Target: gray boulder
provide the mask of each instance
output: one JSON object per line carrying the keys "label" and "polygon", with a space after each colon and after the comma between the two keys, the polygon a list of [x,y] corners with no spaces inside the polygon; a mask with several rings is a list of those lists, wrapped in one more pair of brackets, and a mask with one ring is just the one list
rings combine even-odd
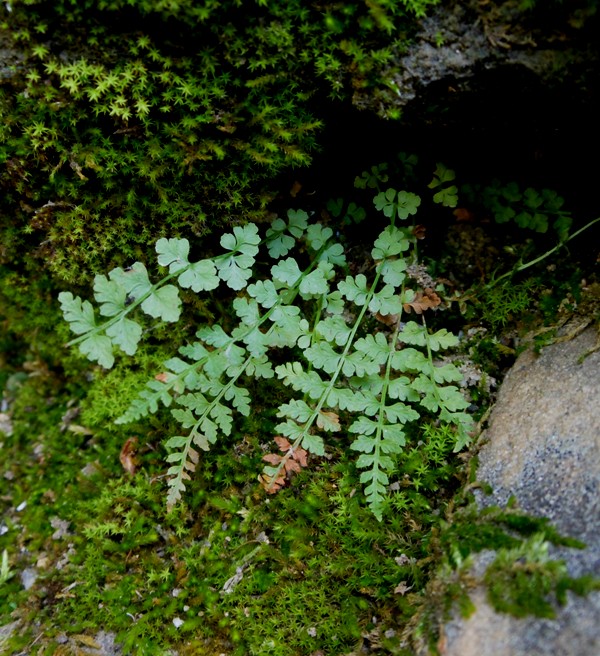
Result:
{"label": "gray boulder", "polygon": [[[511,495],[515,496],[521,509],[532,515],[547,517],[560,532],[586,543],[586,549],[553,548],[552,556],[565,560],[570,576],[600,575],[600,351],[595,351],[580,363],[580,357],[594,347],[597,338],[595,329],[589,328],[573,340],[548,346],[537,357],[531,350],[522,354],[503,382],[480,453],[478,479],[490,483],[494,490],[492,495],[479,497],[481,505],[504,505]],[[600,652],[600,591],[581,598],[569,593],[567,605],[558,608],[555,620],[533,618],[517,619],[494,611],[488,603],[483,588],[476,588],[472,598],[478,610],[467,620],[455,618],[444,627],[445,656],[598,656]]]}

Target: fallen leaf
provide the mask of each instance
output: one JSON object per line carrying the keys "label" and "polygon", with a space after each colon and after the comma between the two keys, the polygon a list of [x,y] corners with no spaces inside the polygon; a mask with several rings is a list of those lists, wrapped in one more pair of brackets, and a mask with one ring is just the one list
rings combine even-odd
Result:
{"label": "fallen leaf", "polygon": [[382,315],[381,313],[377,312],[374,316],[376,320],[385,325],[389,327],[396,326],[396,325],[400,319],[400,315],[394,314]]}
{"label": "fallen leaf", "polygon": [[297,448],[295,451],[293,456],[295,460],[299,463],[301,467],[306,467],[307,465],[307,451],[301,448]]}
{"label": "fallen leaf", "polygon": [[268,494],[274,494],[285,485],[285,474],[280,474],[276,480],[266,474],[260,474],[258,477],[259,482]]}
{"label": "fallen leaf", "polygon": [[267,493],[272,494],[276,492],[285,485],[288,475],[300,472],[302,468],[307,466],[307,454],[306,450],[299,447],[292,449],[292,446],[287,439],[281,436],[273,438],[284,455],[270,453],[262,457],[262,460],[273,466],[279,466],[283,463],[282,469],[276,478],[265,473],[259,475],[258,480]]}
{"label": "fallen leaf", "polygon": [[474,214],[469,210],[465,208],[458,208],[453,211],[454,215],[459,222],[471,222],[474,218]]}
{"label": "fallen leaf", "polygon": [[403,304],[404,310],[410,313],[411,309],[417,314],[421,314],[428,309],[436,307],[441,304],[441,299],[433,289],[428,288],[424,290],[417,292],[414,299],[411,302]]}
{"label": "fallen leaf", "polygon": [[302,184],[300,183],[301,182],[295,181],[292,186],[290,190],[290,197],[295,198],[302,188]]}
{"label": "fallen leaf", "polygon": [[155,380],[164,383],[168,382],[169,376],[168,372],[164,372],[155,375]]}
{"label": "fallen leaf", "polygon": [[416,239],[421,240],[425,239],[426,233],[426,227],[423,225],[417,225],[412,229],[412,234],[414,235]]}
{"label": "fallen leaf", "polygon": [[76,434],[84,435],[85,436],[89,436],[93,435],[93,431],[86,427],[74,424],[69,424],[66,429]]}
{"label": "fallen leaf", "polygon": [[407,586],[406,581],[402,581],[395,587],[394,592],[395,594],[399,594],[403,597],[407,592],[411,590],[413,586]]}
{"label": "fallen leaf", "polygon": [[285,461],[284,466],[286,473],[290,473],[294,472],[297,473],[301,471],[301,467],[299,463],[291,457]]}
{"label": "fallen leaf", "polygon": [[121,450],[119,457],[120,462],[126,472],[132,476],[136,473],[137,463],[135,456],[136,448],[138,440],[135,436],[126,440]]}

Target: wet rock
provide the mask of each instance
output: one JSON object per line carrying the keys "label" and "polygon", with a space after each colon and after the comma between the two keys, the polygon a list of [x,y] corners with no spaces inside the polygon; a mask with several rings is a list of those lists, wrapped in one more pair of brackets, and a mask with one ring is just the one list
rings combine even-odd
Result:
{"label": "wet rock", "polygon": [[[479,496],[480,505],[504,505],[513,494],[522,509],[531,515],[548,517],[561,533],[580,540],[588,546],[584,549],[553,548],[552,555],[565,561],[569,574],[576,577],[588,574],[600,576],[600,365],[600,352],[593,353],[580,363],[579,358],[596,345],[596,329],[589,328],[575,339],[546,347],[538,357],[531,350],[521,355],[503,383],[479,457],[478,479],[490,483],[494,490],[491,496]],[[472,598],[478,610],[467,620],[454,619],[445,626],[446,656],[466,656],[486,654],[497,656],[597,656],[600,652],[600,591],[581,598],[570,594],[566,606],[558,608],[555,620],[532,618],[518,619],[495,612],[488,604],[484,589],[478,588]]]}

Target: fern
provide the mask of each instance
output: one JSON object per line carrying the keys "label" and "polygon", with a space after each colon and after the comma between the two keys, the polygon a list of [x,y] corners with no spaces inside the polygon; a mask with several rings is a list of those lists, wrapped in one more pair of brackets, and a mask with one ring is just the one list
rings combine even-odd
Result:
{"label": "fern", "polygon": [[[454,383],[462,377],[454,365],[436,366],[434,354],[457,345],[457,338],[443,329],[430,335],[424,322],[402,321],[404,313],[428,309],[413,280],[407,277],[408,262],[414,257],[415,238],[411,230],[394,225],[417,211],[420,196],[391,188],[374,196],[374,204],[391,222],[380,234],[371,249],[372,264],[365,273],[348,274],[343,246],[334,239],[332,228],[311,222],[303,210],[289,210],[286,219],[275,218],[262,240],[255,225],[238,226],[220,238],[224,253],[191,263],[187,239],[160,239],[156,245],[158,265],[168,271],[153,285],[144,264],[137,262],[128,270],[117,269],[95,279],[94,296],[103,322],[99,322],[92,304],[65,291],[59,296],[65,317],[77,337],[69,343],[78,345],[83,355],[107,368],[113,365],[116,349],[133,356],[144,333],[140,315],[164,322],[177,322],[182,308],[178,287],[211,294],[224,284],[237,293],[230,307],[237,323],[228,333],[218,323],[199,327],[194,342],[182,346],[140,393],[116,423],[136,421],[166,405],[183,430],[166,440],[168,471],[168,507],[180,501],[202,452],[233,433],[235,415],[248,416],[253,405],[248,382],[254,378],[277,379],[294,394],[276,408],[279,453],[268,455],[260,481],[269,493],[281,488],[287,475],[307,465],[306,455],[325,456],[329,433],[348,432],[350,449],[359,452],[357,463],[367,502],[377,518],[382,519],[388,484],[395,465],[394,458],[405,447],[405,428],[427,413],[455,427],[456,450],[467,445],[471,419],[464,411],[468,404]],[[284,349],[292,357],[274,367],[270,357],[274,349]],[[374,316],[384,321],[373,331]],[[273,262],[265,269],[263,256]]]}

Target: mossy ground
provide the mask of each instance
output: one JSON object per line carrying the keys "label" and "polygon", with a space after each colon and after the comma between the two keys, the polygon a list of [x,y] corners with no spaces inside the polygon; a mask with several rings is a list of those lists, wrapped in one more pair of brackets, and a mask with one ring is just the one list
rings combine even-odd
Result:
{"label": "mossy ground", "polygon": [[[345,230],[359,264],[363,245],[351,211],[345,223],[320,173],[306,176],[318,189],[293,183],[320,147],[320,105],[381,84],[380,74],[395,53],[409,47],[415,17],[435,3],[426,0],[342,3],[260,2],[240,15],[238,2],[16,2],[0,9],[3,29],[22,53],[0,88],[1,233],[0,260],[0,551],[6,549],[9,571],[0,582],[0,626],[15,622],[11,636],[0,639],[0,652],[15,654],[80,654],[100,629],[114,633],[125,654],[264,654],[291,655],[360,653],[361,649],[404,655],[435,646],[440,622],[453,603],[468,611],[469,554],[484,548],[506,549],[498,566],[514,595],[497,595],[512,612],[547,610],[527,580],[510,581],[510,560],[527,558],[532,534],[558,539],[542,521],[526,520],[511,512],[478,513],[472,502],[473,460],[455,453],[443,427],[426,424],[397,460],[397,475],[383,522],[377,522],[362,503],[359,478],[342,437],[330,441],[327,459],[315,459],[281,493],[268,497],[257,482],[264,454],[272,449],[272,402],[238,425],[231,438],[215,447],[199,466],[183,504],[166,513],[163,442],[172,421],[166,412],[129,427],[112,423],[147,379],[200,319],[228,321],[218,302],[204,306],[189,294],[187,318],[177,332],[156,328],[151,347],[140,351],[132,365],[122,360],[108,373],[93,367],[62,345],[70,338],[55,297],[66,287],[83,295],[94,272],[146,258],[158,236],[188,236],[204,249],[225,225],[242,220],[268,221],[271,212],[305,204]],[[490,401],[490,382],[509,367],[531,316],[548,323],[581,305],[581,280],[591,268],[566,252],[530,274],[482,292],[499,261],[507,269],[552,238],[529,239],[480,220],[458,226],[449,209],[429,205],[423,255],[432,276],[447,279],[447,309],[437,314],[441,325],[465,332],[461,357],[468,363],[473,410],[482,417]],[[542,563],[535,585],[544,593],[569,585],[561,571]],[[281,391],[265,383],[253,396],[268,399]],[[125,473],[119,457],[135,459],[136,474]],[[346,146],[361,167],[354,175],[374,164]],[[408,175],[402,183],[413,192],[417,177]],[[415,160],[404,156],[402,167],[411,172]],[[307,61],[315,66],[314,79],[306,75]]]}
{"label": "mossy ground", "polygon": [[[510,612],[549,612],[548,598],[564,588],[585,588],[590,582],[573,583],[555,563],[539,562],[533,588],[531,577],[513,577],[510,566],[535,555],[535,540],[564,541],[543,522],[509,510],[477,511],[469,491],[474,481],[473,460],[452,453],[452,435],[437,425],[421,426],[397,461],[397,476],[382,523],[369,514],[361,498],[359,478],[343,438],[330,440],[327,459],[315,459],[281,493],[267,496],[256,480],[276,422],[268,405],[239,423],[231,439],[216,446],[198,468],[184,503],[168,514],[165,507],[163,437],[170,421],[167,412],[127,428],[112,423],[168,352],[158,345],[139,354],[133,369],[122,360],[110,373],[91,368],[62,346],[67,336],[51,302],[44,310],[37,300],[39,331],[47,331],[13,358],[15,335],[7,330],[2,377],[5,409],[12,431],[3,435],[0,494],[3,504],[1,547],[6,548],[13,577],[2,584],[1,623],[19,622],[3,648],[9,653],[78,653],[71,636],[92,638],[100,630],[112,632],[127,654],[162,654],[173,648],[180,654],[346,654],[377,648],[381,653],[412,654],[421,648],[434,650],[440,624],[453,604],[469,612],[469,555],[487,548],[497,549],[502,557],[495,565],[507,587],[498,591],[499,573],[493,577],[495,598]],[[524,315],[552,318],[582,302],[578,264],[565,259],[559,283],[545,267],[516,284],[504,285],[479,300],[465,291],[466,315],[457,301],[436,316],[445,324],[463,325],[472,337],[463,341],[463,359],[481,378],[470,388],[474,408],[482,417],[490,401],[489,377],[499,378],[517,353],[519,335],[532,327]],[[127,474],[119,461],[126,443],[132,439],[136,474]],[[267,399],[283,392],[264,380],[253,396]],[[14,303],[11,326],[19,326],[21,307]],[[36,582],[26,590],[22,582],[34,573]],[[44,298],[44,288],[30,291],[33,298]],[[55,334],[48,336],[49,321],[56,321]],[[445,271],[459,282],[461,272]],[[209,317],[215,308],[201,308]],[[157,344],[169,336],[157,334]]]}

